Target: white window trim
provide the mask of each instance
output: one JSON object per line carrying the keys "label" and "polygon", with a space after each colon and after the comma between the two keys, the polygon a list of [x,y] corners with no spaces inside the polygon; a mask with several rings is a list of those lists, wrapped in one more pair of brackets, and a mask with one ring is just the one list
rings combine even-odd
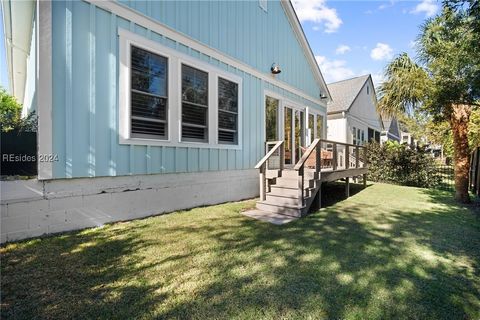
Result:
{"label": "white window trim", "polygon": [[[233,149],[238,150],[242,149],[243,82],[242,78],[195,58],[153,41],[129,31],[119,28],[118,32],[119,38],[119,120],[119,144],[183,147],[227,149]],[[137,138],[131,137],[130,126],[131,122],[130,89],[130,45],[134,45],[167,58],[168,62],[168,93],[167,104],[168,108],[167,117],[168,124],[167,139],[159,139]],[[208,142],[199,142],[181,141],[181,114],[182,110],[181,95],[181,64],[188,65],[197,69],[207,72],[209,81],[208,104]],[[237,144],[218,144],[218,76],[238,84],[238,117]]]}

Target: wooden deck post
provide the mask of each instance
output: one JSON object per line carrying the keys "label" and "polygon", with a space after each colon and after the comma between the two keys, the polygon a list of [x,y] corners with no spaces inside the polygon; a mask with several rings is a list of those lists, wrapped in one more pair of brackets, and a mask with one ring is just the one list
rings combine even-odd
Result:
{"label": "wooden deck post", "polygon": [[346,197],[348,198],[350,195],[350,187],[349,189],[350,183],[350,178],[348,177],[346,177],[345,182],[346,180],[345,189]]}
{"label": "wooden deck post", "polygon": [[337,145],[338,144],[334,143],[332,145],[332,156],[333,160],[332,165],[334,171],[338,170],[337,169]]}
{"label": "wooden deck post", "polygon": [[316,197],[317,202],[316,205],[319,211],[321,208],[321,198],[322,186],[322,182],[320,181],[318,181],[319,185],[317,193],[317,199]]}
{"label": "wooden deck post", "polygon": [[349,169],[350,165],[350,158],[349,149],[349,145],[345,145],[345,168],[348,169]]}
{"label": "wooden deck post", "polygon": [[363,174],[363,187],[365,188],[367,185],[367,174]]}
{"label": "wooden deck post", "polygon": [[259,178],[260,188],[260,200],[262,201],[266,200],[266,167],[265,163],[261,165],[260,170]]}
{"label": "wooden deck post", "polygon": [[356,146],[355,151],[355,168],[359,168],[359,146]]}

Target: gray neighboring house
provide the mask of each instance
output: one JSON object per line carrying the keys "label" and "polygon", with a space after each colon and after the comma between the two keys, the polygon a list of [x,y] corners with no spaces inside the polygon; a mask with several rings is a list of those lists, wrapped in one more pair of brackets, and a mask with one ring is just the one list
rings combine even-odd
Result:
{"label": "gray neighboring house", "polygon": [[383,143],[388,140],[393,141],[400,142],[401,138],[401,134],[400,127],[398,121],[395,117],[387,118],[383,117],[384,130],[381,134],[381,142]]}
{"label": "gray neighboring house", "polygon": [[327,135],[328,139],[357,145],[361,145],[368,141],[374,140],[380,143],[380,138],[381,134],[384,130],[384,125],[381,117],[377,110],[377,100],[374,86],[371,75],[369,74],[329,84],[328,88],[331,94],[333,101],[329,102],[327,106]]}

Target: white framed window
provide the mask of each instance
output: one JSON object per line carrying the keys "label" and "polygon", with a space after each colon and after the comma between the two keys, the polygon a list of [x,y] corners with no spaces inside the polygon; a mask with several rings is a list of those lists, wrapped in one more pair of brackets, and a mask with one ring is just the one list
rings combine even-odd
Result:
{"label": "white framed window", "polygon": [[200,142],[208,142],[208,112],[209,100],[208,73],[185,64],[181,64],[181,69],[181,141]]}
{"label": "white framed window", "polygon": [[131,125],[131,137],[167,140],[168,124],[167,114],[168,112],[168,92],[167,88],[168,80],[168,58],[156,54],[138,47],[131,45],[130,50],[131,57],[130,62],[130,102],[131,110],[130,117]]}
{"label": "white framed window", "polygon": [[231,73],[126,30],[119,28],[119,127],[120,131],[119,144],[175,146],[209,148],[242,149],[242,78]]}
{"label": "white framed window", "polygon": [[238,138],[238,83],[219,77],[218,80],[218,143],[223,144],[237,144]]}

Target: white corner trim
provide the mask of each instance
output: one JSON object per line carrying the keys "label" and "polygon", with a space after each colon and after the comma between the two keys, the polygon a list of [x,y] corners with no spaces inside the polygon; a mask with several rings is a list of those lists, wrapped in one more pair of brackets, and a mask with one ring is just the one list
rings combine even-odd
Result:
{"label": "white corner trim", "polygon": [[[320,105],[322,105],[322,101],[317,97],[313,97],[306,93],[280,80],[272,78],[271,74],[261,72],[254,68],[214,48],[208,46],[147,16],[128,7],[116,1],[108,0],[103,1],[87,0],[83,0],[87,2],[93,3],[98,7],[153,31],[177,42],[185,45],[210,57],[223,62],[236,68],[268,82],[276,86],[289,91],[305,99]],[[317,65],[318,74],[321,75]]]}
{"label": "white corner trim", "polygon": [[[37,79],[36,83],[37,101],[38,123],[37,138],[38,150],[38,154],[47,154],[49,155],[53,153],[52,114],[52,21],[52,3],[49,1],[37,1],[37,54]],[[52,179],[53,175],[53,162],[42,162],[38,161],[38,180]]]}
{"label": "white corner trim", "polygon": [[[124,29],[118,29],[119,43],[120,76],[119,81],[119,126],[120,130],[119,139],[119,144],[149,145],[183,147],[229,149],[242,150],[242,141],[243,87],[243,79],[235,74],[230,73],[212,65]],[[168,58],[168,90],[167,139],[153,139],[131,137],[130,116],[131,116],[130,95],[130,49],[131,44],[164,57]],[[208,142],[181,142],[181,67],[182,63],[208,73],[209,81],[208,132]],[[238,95],[237,144],[233,145],[218,143],[218,77],[229,80],[238,84]]]}

